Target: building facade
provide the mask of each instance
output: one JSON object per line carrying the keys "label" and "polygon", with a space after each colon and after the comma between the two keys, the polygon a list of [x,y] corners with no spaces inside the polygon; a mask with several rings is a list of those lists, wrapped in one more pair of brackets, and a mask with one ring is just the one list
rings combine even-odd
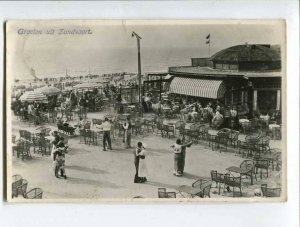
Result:
{"label": "building facade", "polygon": [[272,114],[277,111],[281,111],[282,85],[281,57],[279,48],[263,44],[256,44],[252,45],[246,44],[231,47],[218,52],[210,58],[193,58],[190,66],[169,67],[169,74],[175,76],[170,85],[170,92],[175,94],[182,95],[192,98],[197,98],[205,102],[217,100],[227,106],[232,106],[236,108],[240,114],[251,115],[257,112],[261,114]]}

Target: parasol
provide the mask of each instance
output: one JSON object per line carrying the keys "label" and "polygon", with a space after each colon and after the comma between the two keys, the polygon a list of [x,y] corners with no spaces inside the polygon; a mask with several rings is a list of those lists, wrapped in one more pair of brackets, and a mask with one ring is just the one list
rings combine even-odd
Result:
{"label": "parasol", "polygon": [[42,94],[51,96],[52,95],[57,95],[61,93],[61,89],[60,91],[58,88],[51,86],[46,86],[39,88],[35,89],[35,91],[42,93]]}
{"label": "parasol", "polygon": [[47,97],[43,94],[39,92],[35,91],[28,91],[26,92],[20,97],[20,101],[25,102],[47,102]]}

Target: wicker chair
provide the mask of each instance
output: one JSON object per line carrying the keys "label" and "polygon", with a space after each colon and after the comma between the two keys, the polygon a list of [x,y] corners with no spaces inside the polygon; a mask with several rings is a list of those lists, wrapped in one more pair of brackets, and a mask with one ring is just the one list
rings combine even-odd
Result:
{"label": "wicker chair", "polygon": [[29,199],[42,199],[43,191],[41,188],[35,188],[33,189],[32,189],[25,194],[24,197],[24,198]]}
{"label": "wicker chair", "polygon": [[253,155],[253,153],[259,152],[259,145],[258,147],[259,137],[256,135],[249,135],[245,137],[245,141],[243,144],[240,140],[239,143],[239,153],[242,148],[244,150],[243,153],[243,158],[245,154],[245,150],[247,152],[247,156]]}
{"label": "wicker chair", "polygon": [[268,189],[267,184],[262,184],[261,186],[261,190],[264,197],[280,197],[281,193],[281,188],[269,188]]}
{"label": "wicker chair", "polygon": [[177,130],[179,133],[180,134],[183,129],[184,131],[185,126],[185,122],[183,121],[177,121],[175,124],[175,134]]}
{"label": "wicker chair", "polygon": [[261,151],[263,152],[271,148],[269,147],[270,137],[266,136],[262,136],[260,137],[259,138],[258,144],[259,152]]}
{"label": "wicker chair", "polygon": [[219,148],[221,153],[222,149],[222,147],[224,147],[226,152],[227,150],[228,144],[230,141],[230,131],[232,130],[228,129],[225,128],[220,130],[215,138],[215,143]]}
{"label": "wicker chair", "polygon": [[189,134],[189,138],[192,139],[197,140],[199,139],[199,135],[200,123],[198,122],[196,123],[192,125],[191,125]]}
{"label": "wicker chair", "polygon": [[27,141],[19,141],[19,143],[17,145],[17,157],[22,157],[22,159],[23,161],[25,156],[27,158],[31,158],[30,148],[31,144],[31,143]]}
{"label": "wicker chair", "polygon": [[142,121],[139,119],[137,119],[134,124],[133,128],[133,132],[134,130],[136,135],[138,134],[142,134],[143,132],[142,125]]}
{"label": "wicker chair", "polygon": [[202,124],[201,126],[200,124],[199,131],[199,138],[203,139],[201,140],[207,139],[208,132],[209,128],[207,125]]}
{"label": "wicker chair", "polygon": [[281,150],[276,148],[273,149],[269,149],[265,152],[263,152],[260,156],[261,159],[265,159],[268,160],[269,164],[272,165],[272,170],[274,170],[274,167],[276,163],[277,167],[281,165]]}
{"label": "wicker chair", "polygon": [[166,136],[166,137],[170,138],[171,134],[173,137],[175,136],[174,131],[174,126],[170,125],[163,125],[162,128],[162,137]]}
{"label": "wicker chair", "polygon": [[36,136],[35,136],[33,137],[32,138],[32,145],[34,149],[34,153],[36,153],[36,148],[40,148],[39,147],[40,142],[39,144],[40,137]]}
{"label": "wicker chair", "polygon": [[147,128],[147,131],[150,132],[150,129],[153,133],[154,129],[154,120],[150,120],[144,119],[143,124],[141,124],[145,127],[143,128]]}
{"label": "wicker chair", "polygon": [[229,144],[234,147],[234,150],[238,145],[238,141],[239,131],[231,130],[229,133]]}
{"label": "wicker chair", "polygon": [[42,155],[49,155],[51,154],[52,144],[50,140],[42,137],[42,138],[39,139],[39,153],[40,151]]}

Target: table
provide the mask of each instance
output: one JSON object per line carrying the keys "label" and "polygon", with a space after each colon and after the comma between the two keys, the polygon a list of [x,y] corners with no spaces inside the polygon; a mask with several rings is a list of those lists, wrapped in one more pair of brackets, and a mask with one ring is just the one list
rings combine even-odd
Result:
{"label": "table", "polygon": [[12,152],[14,156],[14,151],[17,150],[18,146],[17,144],[13,143],[12,144]]}
{"label": "table", "polygon": [[248,123],[250,121],[247,119],[239,119],[239,123],[241,124],[244,123]]}
{"label": "table", "polygon": [[261,119],[267,122],[270,120],[270,116],[268,115],[260,115],[260,119]]}
{"label": "table", "polygon": [[193,197],[198,196],[199,192],[200,194],[200,190],[199,188],[195,188],[190,186],[184,185],[182,185],[176,189],[179,193],[180,194],[185,198],[184,194],[181,193],[185,193],[187,194],[193,198]]}
{"label": "table", "polygon": [[280,128],[280,125],[274,124],[270,124],[269,126],[269,130],[272,130],[270,131],[275,130],[275,128]]}
{"label": "table", "polygon": [[239,119],[239,122],[243,129],[244,135],[246,131],[246,128],[247,130],[250,126],[250,121],[247,119]]}
{"label": "table", "polygon": [[240,178],[242,175],[247,175],[247,173],[249,173],[251,171],[251,185],[253,185],[253,175],[252,170],[248,170],[246,168],[246,170],[239,167],[233,166],[229,167],[226,169],[226,170],[230,172],[232,172],[240,174]]}
{"label": "table", "polygon": [[133,109],[135,108],[135,105],[128,105],[128,108]]}
{"label": "table", "polygon": [[185,129],[190,129],[190,128],[193,123],[186,123],[185,125]]}
{"label": "table", "polygon": [[270,130],[272,134],[272,138],[274,139],[278,139],[278,136],[280,140],[281,138],[281,134],[278,135],[276,132],[276,129],[279,129],[279,133],[281,133],[280,130],[281,126],[276,124],[270,124],[269,126],[269,130]]}

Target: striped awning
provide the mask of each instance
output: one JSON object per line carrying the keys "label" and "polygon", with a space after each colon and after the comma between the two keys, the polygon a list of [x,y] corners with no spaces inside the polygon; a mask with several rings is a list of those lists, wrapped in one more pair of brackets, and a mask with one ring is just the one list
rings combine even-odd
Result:
{"label": "striped awning", "polygon": [[215,80],[191,78],[175,77],[172,81],[170,85],[170,93],[180,94],[185,95],[197,97],[201,97],[205,98],[216,99],[223,98],[225,93],[226,89],[224,82],[221,80]]}

